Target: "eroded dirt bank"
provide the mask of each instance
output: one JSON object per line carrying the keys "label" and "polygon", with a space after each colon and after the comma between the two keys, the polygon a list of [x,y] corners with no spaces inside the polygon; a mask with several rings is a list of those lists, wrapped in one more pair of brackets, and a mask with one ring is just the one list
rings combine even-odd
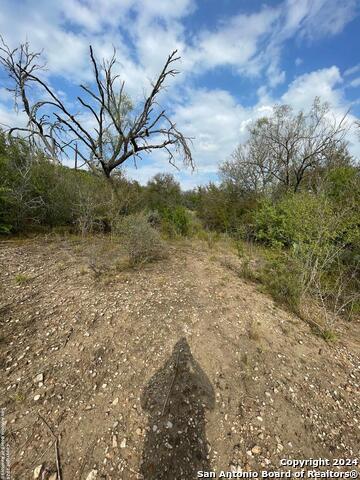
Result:
{"label": "eroded dirt bank", "polygon": [[335,458],[356,456],[360,450],[359,395],[359,337],[354,337],[355,326],[340,325],[340,340],[331,346],[315,336],[302,321],[279,307],[252,284],[244,281],[220,261],[224,253],[208,251],[200,245],[171,246],[169,259],[134,270],[104,273],[96,278],[88,265],[89,252],[100,251],[100,246],[85,246],[79,241],[4,241],[0,246],[0,291],[1,407],[5,408],[13,479],[33,478],[34,468],[42,464],[55,473],[54,437],[46,423],[60,436],[59,448],[64,479],[86,479],[94,469],[94,478],[119,479],[192,479],[199,469],[276,469],[281,458]]}

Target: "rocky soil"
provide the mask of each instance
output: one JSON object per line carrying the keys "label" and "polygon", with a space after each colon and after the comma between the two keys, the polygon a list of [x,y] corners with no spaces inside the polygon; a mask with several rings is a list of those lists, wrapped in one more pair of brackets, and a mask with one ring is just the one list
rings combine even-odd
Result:
{"label": "rocky soil", "polygon": [[227,264],[238,260],[222,250],[209,250],[205,245],[185,243],[171,246],[168,259],[131,270],[122,266],[117,246],[102,238],[89,241],[42,238],[1,242],[0,248],[0,406],[4,411],[5,430],[13,479],[57,478],[56,450],[59,456],[63,479],[195,479],[198,470],[277,470],[281,458],[355,458],[360,452],[360,386],[359,333],[356,324],[338,324],[339,341],[329,345],[314,334],[304,322],[275,304],[272,299],[259,291],[256,285],[241,279]]}

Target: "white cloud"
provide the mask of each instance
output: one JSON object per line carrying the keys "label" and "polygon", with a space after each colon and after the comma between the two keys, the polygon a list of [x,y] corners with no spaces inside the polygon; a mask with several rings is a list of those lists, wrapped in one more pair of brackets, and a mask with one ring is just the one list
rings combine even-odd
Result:
{"label": "white cloud", "polygon": [[360,64],[358,64],[344,71],[344,76],[350,76],[359,72],[360,70]]}
{"label": "white cloud", "polygon": [[265,8],[261,11],[253,14],[240,14],[230,19],[219,26],[216,31],[204,31],[199,35],[198,40],[199,45],[197,54],[202,64],[209,69],[220,65],[230,65],[236,67],[239,72],[258,73],[259,66],[251,62],[257,53],[261,41],[265,35],[269,33],[275,20],[279,17],[279,9]]}
{"label": "white cloud", "polygon": [[[55,3],[44,0],[38,0],[35,9],[32,2],[23,2],[15,9],[13,0],[3,0],[0,15],[0,30],[8,42],[13,46],[27,38],[36,51],[44,48],[50,72],[61,75],[72,80],[89,80],[91,71],[88,59],[88,46],[91,42],[97,49],[99,58],[110,55],[112,45],[117,47],[120,59],[126,67],[123,72],[128,78],[131,89],[135,85],[139,86],[139,79],[151,77],[157,72],[172,49],[178,48],[183,56],[182,71],[203,73],[207,70],[221,66],[231,66],[238,74],[257,75],[265,72],[269,79],[269,84],[274,87],[285,81],[285,73],[280,66],[282,49],[285,41],[297,35],[310,38],[339,33],[355,14],[356,9],[355,0],[285,0],[275,7],[265,6],[255,13],[243,13],[222,20],[214,30],[204,30],[197,32],[185,32],[181,20],[197,8],[196,0],[159,0],[155,2],[144,0],[102,0],[101,6],[97,0],[59,0]],[[128,72],[135,73],[135,81],[131,82]]]}
{"label": "white cloud", "polygon": [[345,25],[355,17],[357,12],[357,0],[306,0],[302,1],[294,0],[289,0],[289,5],[296,10],[300,5],[306,5],[306,13],[302,18],[300,31],[302,36],[306,38],[311,39],[338,34],[344,29]]}
{"label": "white cloud", "polygon": [[284,103],[290,104],[297,109],[305,109],[310,107],[315,97],[318,96],[324,101],[328,102],[335,107],[342,104],[342,91],[338,87],[342,82],[342,78],[339,69],[335,66],[315,71],[302,75],[294,80],[289,86],[287,91],[282,95],[281,100]]}
{"label": "white cloud", "polygon": [[23,127],[26,125],[27,121],[25,114],[22,112],[17,112],[13,110],[15,109],[10,108],[5,104],[0,102],[0,128],[11,127],[17,126],[18,127]]}
{"label": "white cloud", "polygon": [[12,96],[10,92],[5,88],[1,87],[0,90],[0,102],[2,102],[6,103],[11,101],[13,97]]}
{"label": "white cloud", "polygon": [[228,92],[220,90],[206,91],[208,90],[194,90],[190,91],[185,103],[177,107],[174,114],[178,127],[182,129],[186,135],[194,137],[193,146],[193,153],[198,172],[203,172],[212,173],[217,171],[218,162],[228,157],[236,144],[240,135],[242,127],[241,122],[246,119],[246,111],[242,106],[237,104],[235,100]]}
{"label": "white cloud", "polygon": [[351,84],[348,84],[352,87],[356,88],[360,86],[360,77],[358,77],[354,79],[349,83]]}
{"label": "white cloud", "polygon": [[[116,27],[118,23],[125,20],[130,10],[138,3],[134,0],[102,0],[101,4],[96,0],[62,0],[55,3],[55,8],[58,12],[58,15],[62,16],[66,21],[73,25],[84,28],[84,30],[94,33],[98,33],[105,28]],[[49,7],[54,9],[54,3]]]}
{"label": "white cloud", "polygon": [[[356,0],[320,0],[286,0],[279,6],[278,13],[278,18],[272,27],[271,33],[266,40],[263,50],[258,56],[258,62],[262,65],[270,64],[267,72],[269,85],[274,87],[281,83],[285,80],[285,76],[280,67],[282,51],[288,40],[293,39],[297,40],[304,39],[311,41],[324,37],[340,33],[348,22],[355,18],[357,11]],[[297,58],[295,61],[296,65],[300,65],[303,59]]]}
{"label": "white cloud", "polygon": [[221,90],[188,90],[184,103],[176,105],[173,116],[179,129],[186,135],[193,138],[192,152],[196,167],[195,172],[183,169],[179,174],[167,161],[166,154],[155,152],[152,156],[151,165],[139,165],[139,170],[135,169],[131,166],[126,169],[129,176],[137,179],[144,184],[149,178],[160,171],[166,171],[174,174],[185,188],[191,188],[201,183],[207,183],[210,175],[216,175],[219,162],[228,158],[239,141],[246,136],[246,129],[249,111],[240,105],[236,101],[228,92]]}
{"label": "white cloud", "polygon": [[191,13],[195,10],[196,6],[193,0],[178,0],[170,2],[167,0],[158,0],[155,2],[137,0],[137,10],[140,15],[144,17],[148,17],[152,18],[159,17],[163,18],[167,20],[171,20],[181,18]]}
{"label": "white cloud", "polygon": [[267,74],[269,86],[273,88],[285,82],[286,78],[286,73],[284,70],[280,71],[278,66],[277,63],[271,63],[268,69],[267,70]]}

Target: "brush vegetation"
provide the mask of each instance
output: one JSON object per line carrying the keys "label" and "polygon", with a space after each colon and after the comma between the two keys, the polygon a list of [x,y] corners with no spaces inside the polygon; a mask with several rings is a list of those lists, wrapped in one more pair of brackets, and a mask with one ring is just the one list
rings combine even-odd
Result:
{"label": "brush vegetation", "polygon": [[[108,234],[120,239],[132,266],[165,257],[165,241],[186,237],[195,237],[211,250],[224,235],[232,241],[241,265],[239,272],[244,278],[256,282],[279,302],[319,327],[324,337],[331,340],[336,319],[340,317],[351,320],[359,316],[360,214],[360,175],[358,163],[349,154],[341,126],[327,122],[328,107],[316,100],[310,113],[295,114],[286,106],[276,108],[273,117],[259,120],[249,127],[249,142],[236,148],[232,157],[219,166],[220,183],[203,186],[184,192],[172,175],[158,173],[144,186],[125,177],[120,169],[110,179],[100,173],[96,174],[88,170],[69,168],[48,158],[42,151],[30,145],[26,140],[0,133],[0,232],[4,235],[54,231],[79,233],[82,237],[96,233]],[[319,140],[319,133],[314,130],[320,122],[325,137]],[[319,144],[314,145],[315,136]]]}

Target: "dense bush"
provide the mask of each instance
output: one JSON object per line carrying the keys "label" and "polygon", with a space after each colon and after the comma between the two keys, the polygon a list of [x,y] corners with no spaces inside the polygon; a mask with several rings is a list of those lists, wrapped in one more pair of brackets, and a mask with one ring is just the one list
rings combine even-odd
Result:
{"label": "dense bush", "polygon": [[149,181],[147,187],[142,187],[136,182],[130,182],[120,174],[114,175],[111,182],[107,179],[84,170],[75,170],[50,161],[38,152],[34,152],[25,141],[18,139],[10,139],[0,132],[0,233],[22,232],[42,226],[49,228],[64,226],[77,230],[83,235],[96,232],[116,230],[116,226],[122,217],[144,210],[149,211],[149,221],[169,237],[189,235],[193,224],[191,216],[182,204],[182,197],[179,183],[170,174],[159,174]]}
{"label": "dense bush", "polygon": [[182,200],[180,185],[171,174],[162,174],[158,173],[147,183],[146,189],[144,191],[144,201],[147,207],[151,210],[161,211],[174,208],[180,205]]}
{"label": "dense bush", "polygon": [[121,236],[122,242],[129,259],[130,265],[136,265],[156,260],[162,258],[165,254],[165,246],[158,231],[153,228],[149,223],[145,215],[141,214],[136,214],[134,215],[130,215],[122,219],[118,226],[118,232]]}
{"label": "dense bush", "polygon": [[306,302],[309,296],[320,305],[327,308],[334,316],[345,315],[349,318],[359,310],[360,274],[360,211],[359,178],[357,169],[342,168],[329,171],[320,194],[306,192],[286,195],[274,204],[266,199],[255,213],[254,234],[256,240],[270,247],[277,252],[277,256],[267,263],[262,275],[263,280],[274,297],[298,311],[301,302]]}
{"label": "dense bush", "polygon": [[[204,187],[199,187],[197,191],[192,194],[192,202],[196,205],[195,209],[205,228],[227,233],[234,235],[242,225],[248,225],[252,223],[252,216],[257,204],[258,199],[256,195],[250,194],[244,194],[238,191],[228,184],[222,184],[218,186],[213,183],[211,183]],[[186,196],[189,197],[189,192]]]}
{"label": "dense bush", "polygon": [[278,254],[273,255],[268,259],[259,275],[260,281],[265,285],[267,290],[273,297],[277,301],[287,306],[293,311],[300,314],[300,309],[303,291],[304,289],[301,261],[292,255],[284,254]]}
{"label": "dense bush", "polygon": [[319,222],[326,223],[329,228],[324,228],[323,235],[329,237],[336,236],[336,232],[330,230],[331,220],[334,214],[331,203],[324,197],[308,193],[300,193],[298,194],[289,194],[283,197],[279,202],[275,203],[267,199],[263,201],[254,215],[254,234],[257,241],[263,242],[271,246],[290,247],[302,243],[310,243],[318,237],[319,227]]}
{"label": "dense bush", "polygon": [[188,213],[184,207],[180,206],[175,206],[175,207],[163,209],[160,213],[162,221],[162,228],[164,233],[170,237],[182,236],[186,236],[190,233],[191,219]]}
{"label": "dense bush", "polygon": [[0,131],[0,233],[21,232],[35,229],[38,225],[50,228],[60,226],[65,226],[73,228],[84,234],[96,231],[110,230],[113,222],[123,215],[138,211],[143,207],[142,190],[137,182],[130,182],[120,175],[116,176],[111,183],[105,178],[83,170],[75,170],[48,160],[38,152],[34,152],[25,141],[18,139],[8,139]]}

